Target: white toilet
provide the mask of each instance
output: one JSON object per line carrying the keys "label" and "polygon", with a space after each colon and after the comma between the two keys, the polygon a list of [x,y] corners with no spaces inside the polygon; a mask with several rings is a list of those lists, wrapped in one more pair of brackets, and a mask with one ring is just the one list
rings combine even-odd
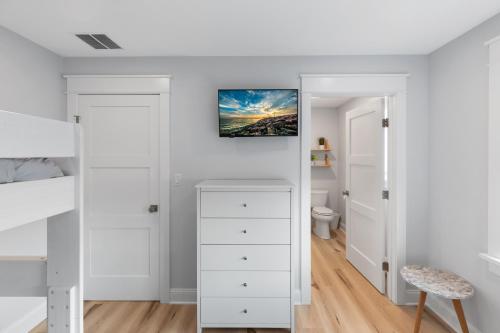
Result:
{"label": "white toilet", "polygon": [[311,205],[312,207],[311,212],[312,222],[314,226],[313,229],[314,234],[323,239],[330,239],[330,224],[332,222],[336,225],[340,216],[338,212],[326,207],[327,200],[328,196],[328,191],[321,189],[313,189],[311,193]]}

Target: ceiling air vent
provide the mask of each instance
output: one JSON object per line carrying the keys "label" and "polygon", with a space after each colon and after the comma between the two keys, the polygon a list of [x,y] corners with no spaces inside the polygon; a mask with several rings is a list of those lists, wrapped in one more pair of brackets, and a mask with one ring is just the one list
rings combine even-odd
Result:
{"label": "ceiling air vent", "polygon": [[95,49],[120,49],[122,48],[118,45],[106,35],[104,34],[76,34],[77,37]]}

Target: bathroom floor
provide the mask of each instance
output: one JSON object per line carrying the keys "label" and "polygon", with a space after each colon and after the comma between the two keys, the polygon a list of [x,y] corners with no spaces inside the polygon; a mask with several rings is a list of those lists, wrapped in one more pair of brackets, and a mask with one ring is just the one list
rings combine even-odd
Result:
{"label": "bathroom floor", "polygon": [[[297,333],[401,333],[412,332],[415,313],[415,307],[399,307],[393,304],[376,290],[345,258],[345,234],[339,230],[331,240],[323,240],[314,235],[312,237],[312,304],[296,306],[296,317]],[[140,333],[145,332],[192,333],[196,332],[196,305],[162,304],[155,302],[107,302],[94,301],[85,303],[85,333],[108,333],[121,332]],[[421,332],[432,333],[452,332],[426,312],[423,319]],[[279,333],[288,332],[288,330],[276,329],[209,329],[205,333]],[[31,333],[47,333],[46,322],[34,329]]]}

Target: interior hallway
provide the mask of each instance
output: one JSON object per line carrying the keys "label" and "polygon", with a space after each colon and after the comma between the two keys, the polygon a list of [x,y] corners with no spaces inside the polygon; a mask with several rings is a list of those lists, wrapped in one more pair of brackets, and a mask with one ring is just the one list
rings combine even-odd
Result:
{"label": "interior hallway", "polygon": [[[312,264],[313,274],[312,305],[296,307],[296,315],[297,333],[404,333],[413,331],[415,307],[397,307],[383,296],[351,265],[345,260],[345,235],[338,231],[332,240],[323,240],[314,235],[312,237]],[[85,333],[154,333],[196,333],[196,305],[160,304],[156,302],[102,302],[92,301],[85,303]],[[452,332],[426,312],[422,324],[421,332],[433,333]],[[227,332],[236,333],[280,333],[289,331],[281,329],[212,329],[204,331],[211,333]],[[46,322],[36,328],[30,333],[47,333]]]}

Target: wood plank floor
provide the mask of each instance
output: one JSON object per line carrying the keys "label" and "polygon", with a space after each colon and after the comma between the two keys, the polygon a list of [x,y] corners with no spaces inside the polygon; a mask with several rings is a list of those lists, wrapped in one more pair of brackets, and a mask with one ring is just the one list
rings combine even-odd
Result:
{"label": "wood plank floor", "polygon": [[[313,235],[312,242],[312,267],[313,273],[312,304],[307,306],[296,306],[296,315],[297,333],[401,333],[412,332],[415,313],[415,307],[397,307],[368,283],[358,271],[345,260],[345,237],[340,231],[332,240],[323,240]],[[93,301],[85,303],[84,319],[85,333],[139,333],[161,332],[166,333],[196,333],[196,305],[159,304],[158,302],[99,302]],[[450,331],[426,312],[422,324],[421,332],[441,333]],[[204,331],[211,333],[277,333],[288,332],[288,330],[270,329],[212,329]],[[31,333],[47,333],[46,322],[34,329]]]}

